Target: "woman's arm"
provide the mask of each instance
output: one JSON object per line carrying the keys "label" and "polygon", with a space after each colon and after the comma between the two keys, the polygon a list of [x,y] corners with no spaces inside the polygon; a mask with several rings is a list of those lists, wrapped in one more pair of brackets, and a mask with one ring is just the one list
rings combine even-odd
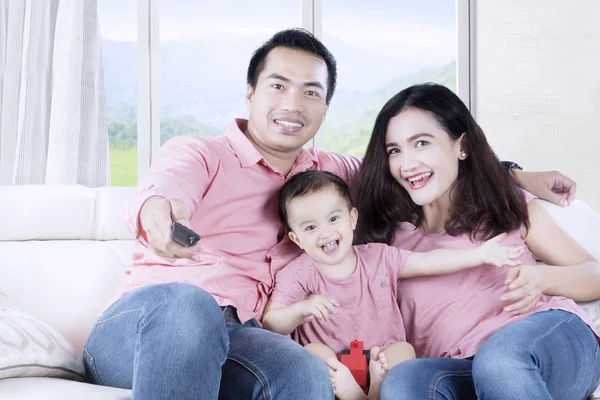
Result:
{"label": "woman's arm", "polygon": [[526,244],[535,256],[547,265],[538,266],[541,278],[541,288],[544,294],[565,296],[576,301],[590,301],[600,298],[600,264],[567,234],[559,227],[549,214],[541,205],[539,200],[533,200],[528,203],[528,208],[530,223],[530,228],[525,239]]}

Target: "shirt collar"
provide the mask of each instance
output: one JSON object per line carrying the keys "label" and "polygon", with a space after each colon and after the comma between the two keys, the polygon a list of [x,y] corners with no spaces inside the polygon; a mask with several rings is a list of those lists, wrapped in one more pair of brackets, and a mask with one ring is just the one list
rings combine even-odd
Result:
{"label": "shirt collar", "polygon": [[[247,127],[248,121],[244,119],[235,119],[226,130],[225,136],[240,161],[240,163],[243,168],[252,167],[264,158],[244,133]],[[294,166],[300,164],[309,160],[313,163],[318,164],[317,150],[311,147],[311,148],[301,150],[296,159]]]}
{"label": "shirt collar", "polygon": [[264,158],[260,153],[245,135],[244,132],[246,130],[248,121],[244,119],[235,119],[233,123],[228,127],[225,133],[226,138],[230,144],[241,164],[244,168],[253,166]]}

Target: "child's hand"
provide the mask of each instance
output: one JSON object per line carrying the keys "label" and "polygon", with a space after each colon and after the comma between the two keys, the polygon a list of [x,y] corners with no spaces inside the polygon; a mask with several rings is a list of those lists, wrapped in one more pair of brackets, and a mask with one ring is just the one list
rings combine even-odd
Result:
{"label": "child's hand", "polygon": [[524,247],[511,247],[500,244],[500,242],[506,238],[507,234],[503,233],[487,241],[478,248],[481,264],[491,264],[500,267],[506,266],[513,267],[519,266],[522,262],[518,259],[524,254]]}
{"label": "child's hand", "polygon": [[306,323],[316,319],[320,321],[327,321],[329,318],[329,313],[337,313],[337,307],[340,305],[337,301],[327,296],[321,295],[313,294],[301,302],[301,313],[304,318],[304,323]]}

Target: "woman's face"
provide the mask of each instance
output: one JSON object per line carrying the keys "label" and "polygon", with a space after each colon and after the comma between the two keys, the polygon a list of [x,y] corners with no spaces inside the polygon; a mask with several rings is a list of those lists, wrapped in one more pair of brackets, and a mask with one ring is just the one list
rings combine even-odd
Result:
{"label": "woman's face", "polygon": [[413,108],[408,108],[390,120],[387,128],[386,143],[390,173],[401,186],[406,190],[417,205],[425,206],[437,201],[449,199],[449,189],[458,177],[459,160],[466,158],[461,155],[461,140],[452,140],[448,134],[438,125],[434,118],[427,113]]}

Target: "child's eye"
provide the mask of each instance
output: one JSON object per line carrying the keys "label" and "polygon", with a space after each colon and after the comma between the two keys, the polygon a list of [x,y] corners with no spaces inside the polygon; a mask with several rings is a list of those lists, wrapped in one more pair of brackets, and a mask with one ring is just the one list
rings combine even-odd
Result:
{"label": "child's eye", "polygon": [[310,225],[306,227],[305,230],[306,231],[311,231],[317,228],[316,227],[315,225]]}
{"label": "child's eye", "polygon": [[272,87],[276,89],[283,89],[283,86],[280,84],[273,84]]}
{"label": "child's eye", "polygon": [[334,222],[338,220],[339,220],[339,216],[334,216],[330,218],[329,222]]}

